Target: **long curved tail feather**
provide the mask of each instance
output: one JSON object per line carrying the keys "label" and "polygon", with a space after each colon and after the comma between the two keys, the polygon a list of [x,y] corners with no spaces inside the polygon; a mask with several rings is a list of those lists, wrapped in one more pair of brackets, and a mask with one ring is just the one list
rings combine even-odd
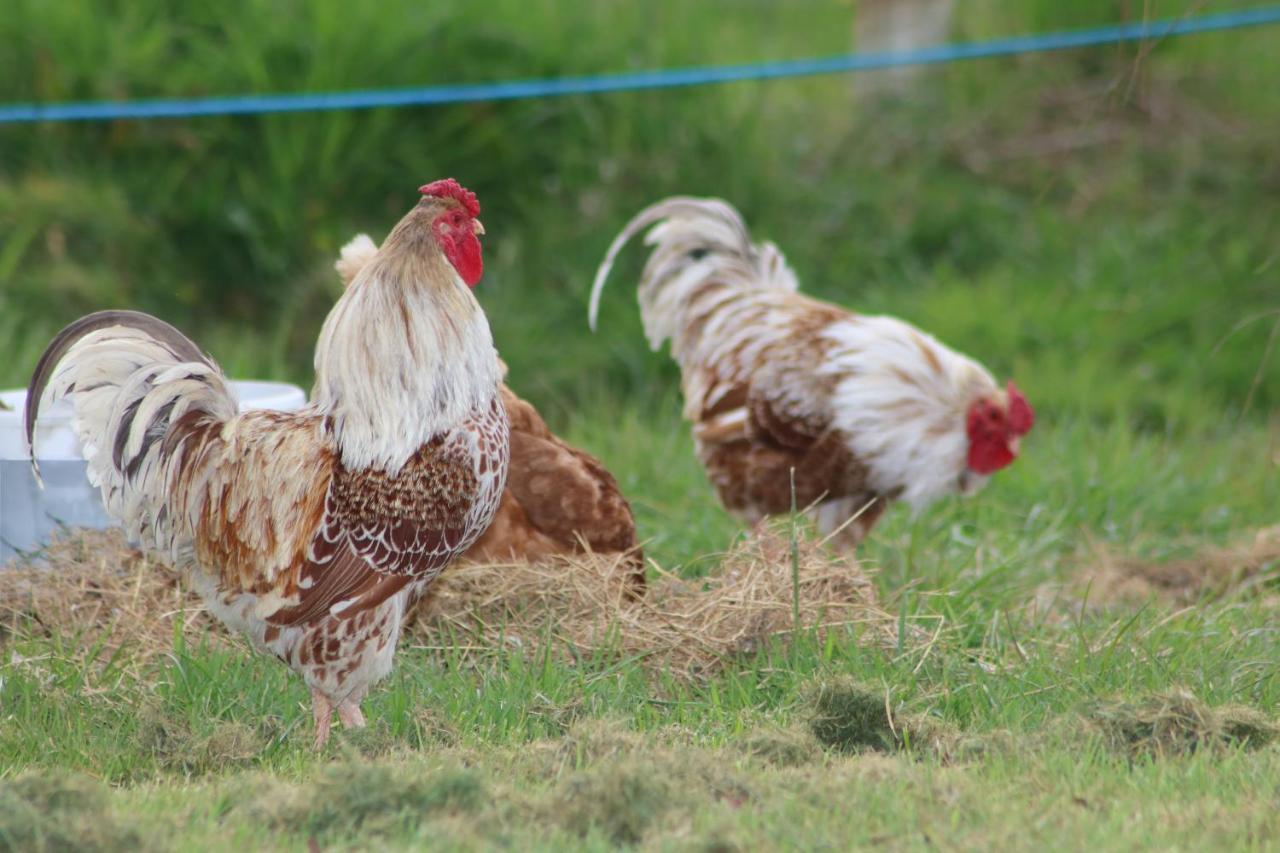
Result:
{"label": "long curved tail feather", "polygon": [[755,244],[741,216],[733,206],[720,199],[677,196],[654,203],[634,216],[612,243],[593,280],[589,309],[590,328],[596,329],[603,286],[620,251],[635,234],[650,225],[656,225],[646,236],[644,243],[654,247],[641,278],[638,293],[647,336],[655,349],[680,326],[690,294],[711,280],[743,289],[797,291],[798,283],[780,251],[770,242]]}
{"label": "long curved tail feather", "polygon": [[634,235],[648,226],[665,220],[678,218],[715,224],[729,231],[739,252],[751,252],[750,235],[737,210],[721,199],[673,196],[650,205],[636,214],[613,240],[594,278],[589,305],[589,325],[593,332],[597,330],[598,313],[603,286],[620,252]]}
{"label": "long curved tail feather", "polygon": [[32,460],[33,468],[38,476],[33,444],[34,428],[45,389],[54,370],[67,352],[82,338],[96,331],[114,326],[133,326],[152,335],[156,340],[168,344],[176,355],[180,355],[184,360],[210,363],[193,342],[170,324],[141,312],[125,310],[105,310],[84,316],[65,327],[55,336],[38,361],[27,389],[27,403],[25,413],[25,430],[26,448]]}
{"label": "long curved tail feather", "polygon": [[28,387],[25,437],[35,477],[40,478],[35,445],[35,426],[44,400],[71,396],[74,410],[72,426],[84,450],[90,481],[101,488],[107,511],[135,532],[157,525],[164,513],[180,437],[174,434],[197,423],[224,422],[237,415],[237,405],[218,366],[178,329],[150,315],[132,311],[102,311],[80,318],[57,334],[40,359]]}

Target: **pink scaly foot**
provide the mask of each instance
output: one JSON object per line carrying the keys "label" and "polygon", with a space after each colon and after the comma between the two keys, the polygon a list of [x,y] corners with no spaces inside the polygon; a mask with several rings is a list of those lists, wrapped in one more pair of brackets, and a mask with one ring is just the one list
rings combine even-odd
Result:
{"label": "pink scaly foot", "polygon": [[316,733],[313,749],[318,750],[323,748],[327,742],[329,736],[333,706],[330,700],[314,688],[311,692],[313,703],[313,711]]}
{"label": "pink scaly foot", "polygon": [[365,727],[366,722],[361,709],[359,703],[349,698],[338,704],[337,710],[339,718],[343,726],[348,729]]}

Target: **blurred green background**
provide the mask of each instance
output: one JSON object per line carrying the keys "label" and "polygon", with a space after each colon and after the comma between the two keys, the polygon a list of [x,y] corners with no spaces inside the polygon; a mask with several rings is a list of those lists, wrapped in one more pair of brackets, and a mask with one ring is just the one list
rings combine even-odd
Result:
{"label": "blurred green background", "polygon": [[[1131,436],[1229,436],[1241,417],[1262,428],[1280,400],[1272,344],[1280,305],[1280,85],[1280,27],[952,65],[928,72],[899,97],[857,91],[850,75],[660,91],[428,108],[155,121],[0,126],[0,386],[23,385],[38,351],[59,326],[89,310],[126,306],[154,312],[187,330],[236,377],[284,377],[309,386],[314,336],[340,288],[330,266],[341,243],[362,229],[380,240],[428,180],[451,174],[478,193],[485,211],[487,273],[478,290],[517,390],[539,405],[552,424],[594,447],[642,493],[653,455],[686,459],[673,363],[646,350],[632,293],[642,251],[630,250],[606,290],[600,335],[586,331],[586,290],[608,242],[635,210],[669,193],[720,195],[740,207],[756,234],[782,246],[808,291],[864,312],[895,312],[1019,381],[1047,424],[1081,423]],[[0,102],[315,91],[470,82],[825,55],[849,51],[856,4],[834,0],[493,1],[485,4],[234,1],[204,7],[162,0],[92,3],[9,0],[0,22]],[[952,37],[970,39],[1239,8],[1257,3],[1114,0],[970,0],[955,9]],[[644,459],[625,459],[627,435],[652,438]]]}
{"label": "blurred green background", "polygon": [[[483,650],[452,631],[427,647],[403,642],[395,675],[369,697],[370,737],[342,734],[344,765],[310,753],[304,686],[271,660],[210,644],[202,628],[175,632],[172,652],[150,664],[77,635],[0,636],[0,848],[30,825],[46,847],[111,837],[112,819],[158,849],[458,847],[615,849],[619,837],[561,826],[584,803],[615,823],[636,820],[646,849],[889,848],[1251,848],[1276,835],[1280,753],[1191,739],[1182,757],[1160,747],[1209,724],[1200,704],[1242,703],[1273,720],[1280,698],[1275,552],[1227,579],[1220,545],[1247,543],[1280,518],[1280,27],[936,67],[896,93],[858,75],[466,106],[141,122],[0,126],[0,387],[23,385],[50,335],[83,312],[115,306],[149,310],[185,329],[236,377],[287,378],[309,387],[314,339],[340,288],[331,266],[341,244],[361,230],[380,240],[431,179],[453,175],[480,194],[487,273],[477,289],[516,387],[555,427],[605,460],[632,501],[648,557],[686,575],[713,571],[743,530],[720,509],[693,455],[673,363],[644,345],[633,291],[643,252],[633,245],[613,274],[598,336],[586,331],[586,291],[609,241],[640,207],[673,192],[724,196],[787,254],[807,291],[863,312],[894,312],[1019,382],[1039,414],[1020,458],[974,499],[941,501],[919,515],[893,508],[858,553],[883,605],[904,628],[896,648],[879,648],[850,630],[766,645],[687,685],[607,650],[565,663],[514,643]],[[0,103],[349,90],[810,57],[849,51],[854,22],[880,0],[491,0],[487,3],[234,0],[201,5],[173,0],[0,0]],[[815,680],[847,676],[964,738],[949,756],[911,738],[901,754],[782,758],[791,747],[767,726],[801,726]],[[962,0],[947,37],[968,40],[1249,7],[1233,0]],[[1134,713],[1133,754],[1085,733],[1113,697],[1148,708],[1152,696],[1181,721]],[[118,785],[20,783],[53,794],[27,800],[7,778],[32,767],[79,770]],[[1134,557],[1137,568],[1210,567],[1167,590],[1150,583],[1122,596],[1115,579]],[[478,803],[457,814],[432,800],[439,779],[461,779]],[[247,748],[215,737],[245,731]]]}

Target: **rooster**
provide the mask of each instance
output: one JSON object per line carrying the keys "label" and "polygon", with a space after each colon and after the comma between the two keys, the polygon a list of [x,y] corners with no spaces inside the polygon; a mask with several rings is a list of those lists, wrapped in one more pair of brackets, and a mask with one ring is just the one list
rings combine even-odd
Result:
{"label": "rooster", "polygon": [[865,536],[891,500],[901,499],[918,510],[944,494],[972,494],[1018,456],[1020,439],[1033,427],[1033,409],[1011,381],[1002,389],[984,367],[905,322],[891,317],[861,315],[799,294],[797,279],[773,243],[754,244],[739,213],[724,200],[672,197],[640,211],[613,241],[593,283],[589,315],[595,330],[602,287],[619,252],[634,234],[653,224],[645,242],[653,247],[637,291],[644,329],[654,351],[667,341],[681,369],[686,417],[692,422],[697,454],[726,509],[752,524],[795,507],[806,508],[822,535],[839,548],[851,551]]}
{"label": "rooster", "polygon": [[331,310],[323,326],[315,353],[315,402],[297,413],[258,411],[239,414],[226,379],[213,360],[171,325],[143,313],[107,310],[81,318],[58,334],[44,353],[29,384],[26,435],[29,450],[42,396],[70,396],[92,483],[100,487],[106,508],[135,537],[188,574],[211,614],[298,673],[311,690],[317,749],[327,742],[333,710],[347,728],[365,724],[360,704],[372,684],[390,672],[403,616],[445,566],[479,539],[498,509],[507,470],[508,422],[498,391],[499,366],[487,319],[470,290],[482,276],[479,206],[474,195],[449,178],[421,187],[422,199],[398,224]]}
{"label": "rooster", "polygon": [[[613,476],[596,457],[570,445],[551,432],[535,407],[515,394],[504,382],[499,391],[510,421],[510,464],[506,488],[492,525],[461,558],[480,563],[524,562],[535,563],[560,556],[590,553],[621,556],[630,568],[629,585],[632,596],[642,596],[645,586],[643,554],[638,544],[633,512]],[[348,286],[379,249],[369,236],[361,233],[342,247],[335,269]],[[506,365],[499,360],[504,380]]]}

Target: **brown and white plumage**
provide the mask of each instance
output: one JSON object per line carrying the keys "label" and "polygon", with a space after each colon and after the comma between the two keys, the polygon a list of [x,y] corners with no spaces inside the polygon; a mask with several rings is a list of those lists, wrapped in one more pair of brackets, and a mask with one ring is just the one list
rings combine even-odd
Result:
{"label": "brown and white plumage", "polygon": [[507,468],[508,428],[498,390],[499,368],[486,318],[462,277],[479,278],[478,205],[453,182],[436,182],[398,226],[329,313],[316,349],[317,400],[299,413],[251,412],[240,414],[220,368],[179,331],[152,316],[128,311],[99,312],[72,323],[53,340],[36,369],[29,388],[28,444],[44,392],[71,399],[92,482],[101,488],[106,508],[137,538],[187,573],[212,614],[299,673],[312,691],[319,745],[326,740],[333,707],[346,726],[363,724],[360,703],[371,685],[390,671],[403,615],[441,570],[480,536],[497,510]]}
{"label": "brown and white plumage", "polygon": [[511,424],[511,460],[506,488],[492,525],[464,555],[464,559],[489,563],[512,561],[539,562],[555,557],[589,552],[604,555],[623,555],[630,570],[632,594],[642,594],[645,586],[644,564],[632,510],[611,473],[594,456],[570,445],[551,432],[534,407],[503,385],[501,391]]}
{"label": "brown and white plumage", "polygon": [[[463,555],[463,559],[487,563],[514,561],[534,563],[561,556],[590,552],[603,555],[622,554],[632,568],[633,591],[640,595],[645,583],[643,556],[638,542],[633,512],[611,473],[594,456],[568,444],[552,433],[533,405],[519,397],[504,382],[499,390],[510,421],[510,463],[506,487],[492,524],[475,544]],[[334,268],[348,285],[378,248],[370,237],[362,233],[344,245]]]}
{"label": "brown and white plumage", "polygon": [[618,253],[633,235],[653,225],[644,242],[653,247],[639,283],[638,296],[646,336],[655,351],[667,340],[681,368],[686,417],[691,421],[698,455],[726,508],[750,522],[788,511],[794,503],[809,510],[822,532],[848,548],[859,543],[890,500],[901,498],[918,508],[943,495],[977,491],[990,473],[1016,456],[1018,436],[1031,427],[1031,408],[1012,385],[1002,390],[984,367],[908,324],[890,317],[861,315],[799,294],[797,279],[773,243],[754,244],[738,212],[723,200],[673,197],[652,205],[635,216],[612,243],[593,284],[589,318],[595,328],[601,290]]}

